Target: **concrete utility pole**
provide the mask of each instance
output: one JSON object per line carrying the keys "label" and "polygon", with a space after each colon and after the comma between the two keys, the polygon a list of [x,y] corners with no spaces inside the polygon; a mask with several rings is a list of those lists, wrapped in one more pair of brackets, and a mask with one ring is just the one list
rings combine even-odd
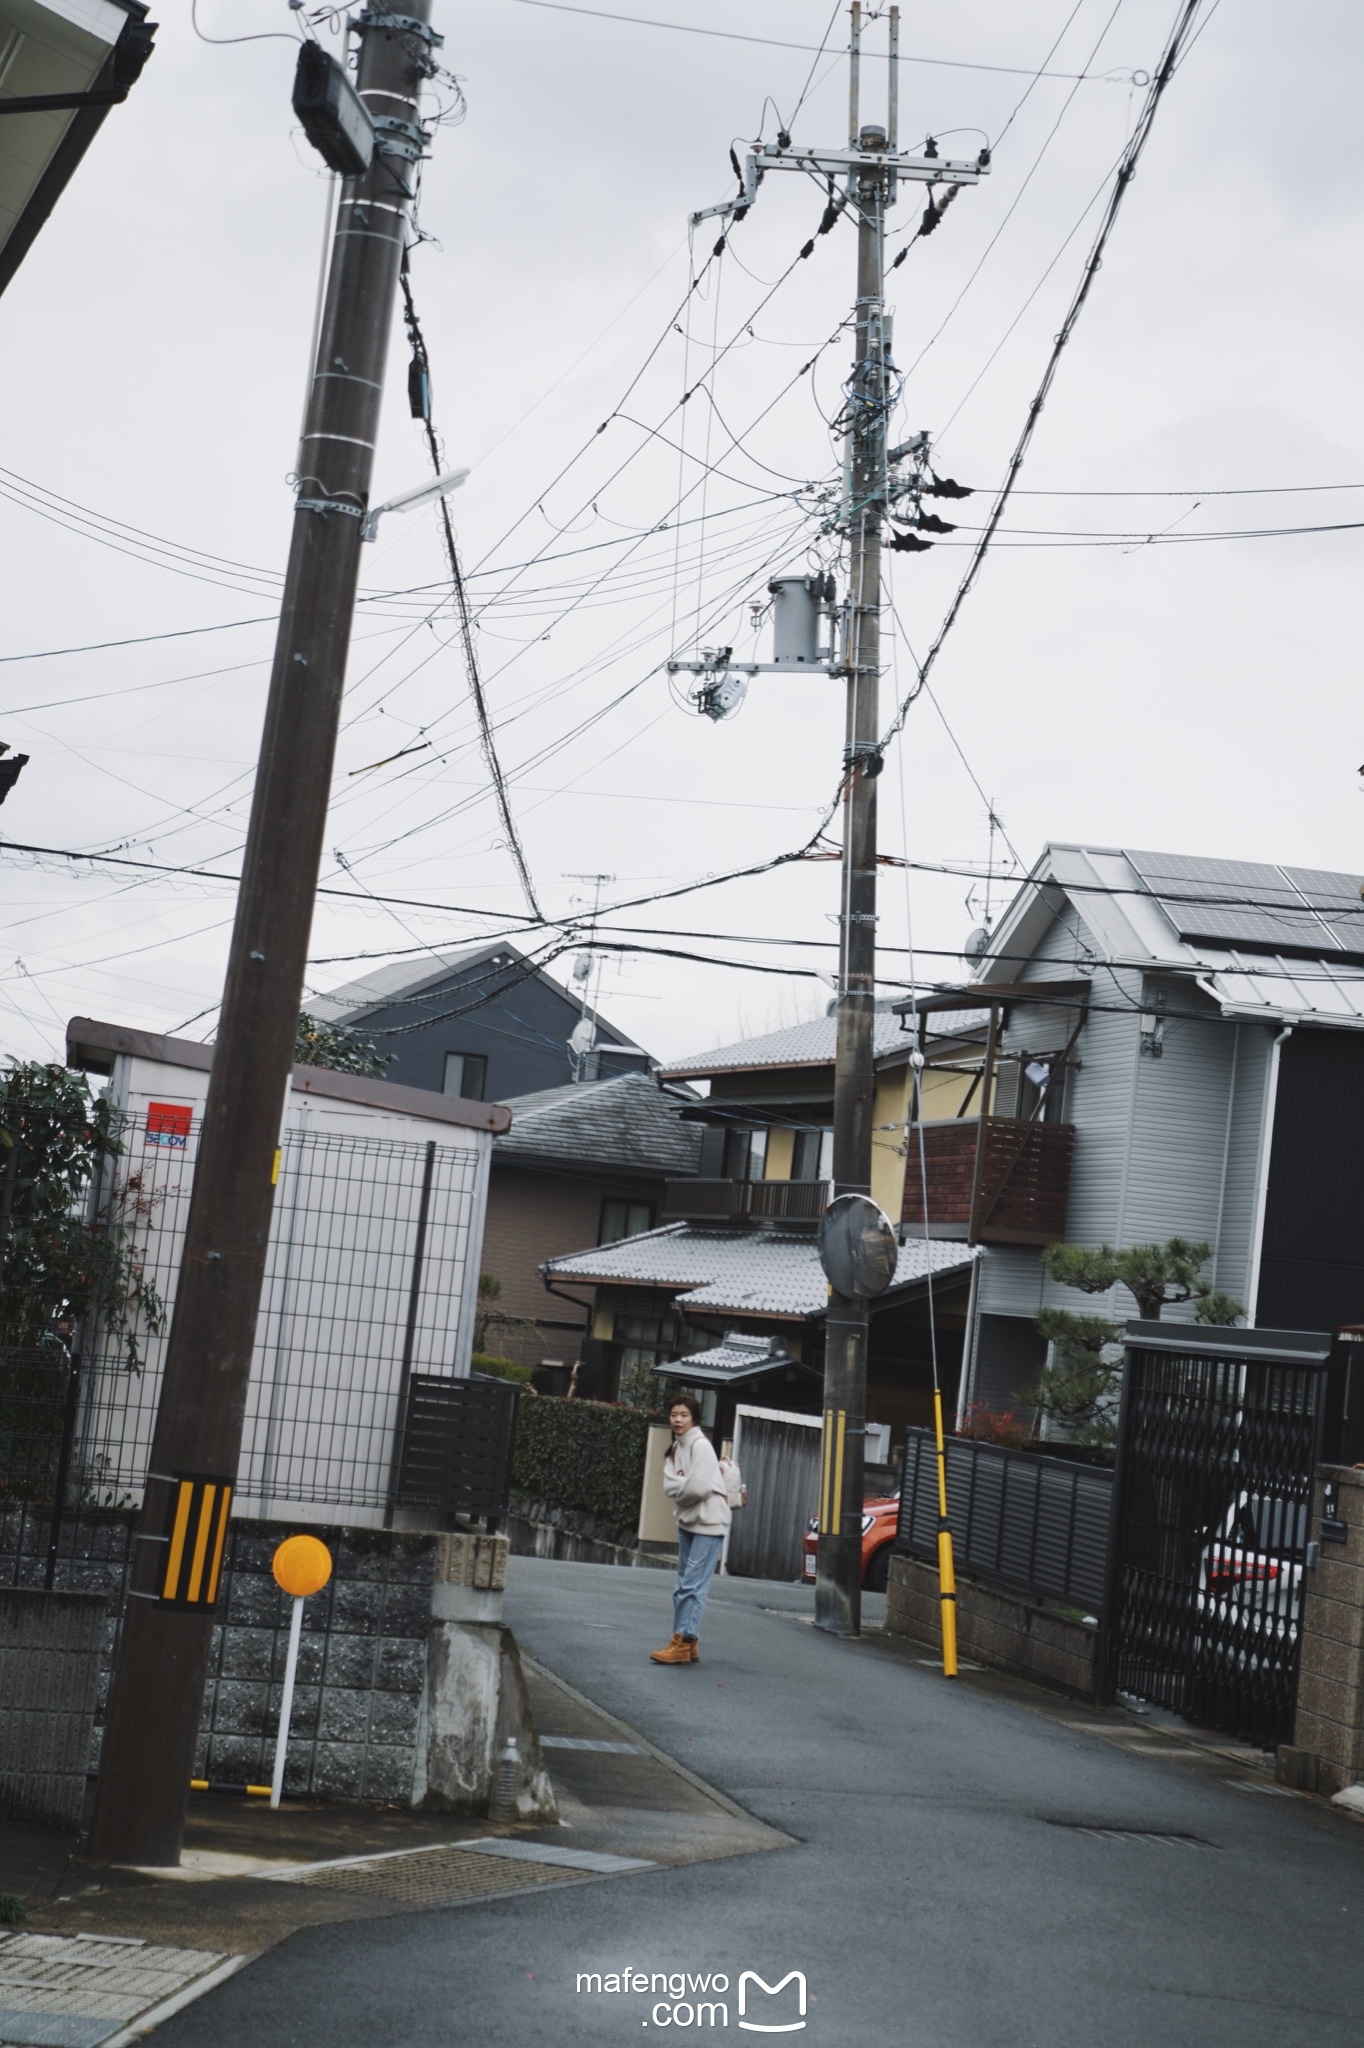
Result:
{"label": "concrete utility pole", "polygon": [[290,1075],[324,830],[386,361],[416,158],[420,154],[419,97],[429,46],[430,0],[402,0],[402,15],[367,6],[354,25],[361,38],[357,90],[379,133],[372,169],[343,183],[302,452],[294,528],[219,1029],[140,1524],[104,1742],[89,1855],[99,1861],[158,1866],[178,1864],[233,1483],[236,1473],[272,1208],[282,1110]]}
{"label": "concrete utility pole", "polygon": [[[835,1194],[871,1194],[876,940],[877,776],[881,768],[879,720],[881,532],[886,496],[886,358],[883,297],[884,225],[893,174],[880,163],[861,167],[849,181],[858,231],[855,364],[850,393],[849,590],[845,646],[846,688],[844,842],[841,888],[833,1147]],[[869,1303],[831,1290],[826,1327],[824,1406],[828,1476],[819,1536],[815,1610],[816,1625],[838,1634],[859,1633]],[[890,130],[859,124],[861,8],[851,9],[849,150],[877,154],[895,149],[898,9],[891,9]]]}
{"label": "concrete utility pole", "polygon": [[[944,159],[931,138],[920,153],[898,152],[899,7],[889,6],[887,127],[860,124],[862,4],[854,0],[850,8],[850,117],[847,149],[805,148],[781,131],[775,142],[756,143],[747,159],[738,196],[692,215],[693,226],[712,216],[742,218],[755,203],[761,181],[771,170],[829,179],[830,206],[820,232],[828,232],[839,216],[833,204],[834,181],[846,180],[844,204],[858,225],[855,363],[845,418],[849,444],[846,502],[836,523],[849,537],[849,587],[842,659],[829,648],[827,673],[845,676],[847,693],[844,758],[844,841],[841,891],[833,1166],[836,1195],[870,1196],[875,1076],[876,779],[882,764],[879,718],[881,532],[893,488],[887,446],[889,352],[883,294],[885,217],[903,180],[930,186],[922,233],[937,223],[932,190],[978,183],[989,167],[988,148],[973,162]],[[830,1632],[855,1635],[860,1629],[861,1551],[869,1298],[831,1290],[826,1331],[824,1416],[815,1619]],[[789,650],[771,663],[736,663],[726,646],[666,664],[670,673],[691,672],[703,680],[692,701],[705,715],[719,721],[741,703],[749,675],[791,671]],[[793,659],[812,662],[817,658],[812,611],[808,648]],[[896,456],[928,442],[922,435]]]}

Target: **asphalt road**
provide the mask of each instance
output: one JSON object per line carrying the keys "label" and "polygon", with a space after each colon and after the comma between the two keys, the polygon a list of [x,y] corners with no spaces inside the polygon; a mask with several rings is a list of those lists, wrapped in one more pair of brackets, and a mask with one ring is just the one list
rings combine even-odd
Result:
{"label": "asphalt road", "polygon": [[[1364,2034],[1364,1831],[1299,1800],[1218,1782],[1177,1762],[1137,1755],[930,1671],[871,1643],[838,1643],[805,1626],[811,1596],[797,1588],[722,1580],[713,1592],[699,1667],[655,1668],[645,1654],[670,1628],[664,1575],[514,1558],[507,1608],[524,1648],[761,1819],[797,1838],[790,1848],[457,1909],[299,1933],[157,2033],[158,2048],[371,2048],[390,2041],[408,2048],[511,2048],[628,2042],[672,2019],[668,2040],[739,2031],[735,1989],[744,1969],[774,1985],[792,1969],[808,1978],[807,2026],[790,2039],[849,2048],[1095,2048],[1356,2048]],[[579,1972],[724,1974],[729,2028],[699,2016],[717,1990],[676,1998],[576,1990]],[[750,1987],[749,2020],[794,2021],[796,1985],[772,2000]]]}

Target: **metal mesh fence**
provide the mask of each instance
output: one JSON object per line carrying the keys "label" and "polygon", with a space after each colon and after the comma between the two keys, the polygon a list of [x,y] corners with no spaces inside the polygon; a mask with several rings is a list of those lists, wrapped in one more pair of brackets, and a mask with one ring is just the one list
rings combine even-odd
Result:
{"label": "metal mesh fence", "polygon": [[[478,1210],[480,1154],[476,1140],[415,1142],[313,1129],[302,1119],[284,1133],[238,1474],[236,1513],[257,1518],[381,1523],[391,1514],[396,1488],[399,1425],[412,1375],[450,1379],[467,1373],[477,1290],[469,1256]],[[71,1216],[114,1279],[118,1294],[74,1303],[59,1289],[36,1309],[26,1297],[26,1346],[0,1328],[0,1517],[30,1519],[61,1496],[67,1512],[89,1515],[138,1507],[150,1451],[198,1151],[199,1127],[187,1110],[153,1107],[118,1121]],[[0,1531],[0,1550],[25,1550],[22,1528]],[[7,1242],[21,1242],[17,1221]]]}

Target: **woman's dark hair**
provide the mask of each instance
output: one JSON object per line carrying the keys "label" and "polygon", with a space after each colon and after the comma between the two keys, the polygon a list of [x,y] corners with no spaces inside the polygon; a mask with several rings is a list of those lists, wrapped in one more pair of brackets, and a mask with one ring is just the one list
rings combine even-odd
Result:
{"label": "woman's dark hair", "polygon": [[677,1391],[670,1396],[668,1402],[668,1411],[670,1416],[672,1409],[679,1405],[688,1409],[692,1417],[694,1427],[700,1425],[702,1416],[701,1405],[696,1396],[686,1391]]}

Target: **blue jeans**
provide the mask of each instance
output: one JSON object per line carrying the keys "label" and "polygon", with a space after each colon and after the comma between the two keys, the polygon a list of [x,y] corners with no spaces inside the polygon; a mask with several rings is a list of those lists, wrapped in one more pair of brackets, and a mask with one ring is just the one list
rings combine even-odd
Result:
{"label": "blue jeans", "polygon": [[723,1539],[720,1535],[699,1534],[678,1528],[678,1574],[674,1592],[675,1632],[694,1638],[698,1638],[710,1584],[723,1547]]}

